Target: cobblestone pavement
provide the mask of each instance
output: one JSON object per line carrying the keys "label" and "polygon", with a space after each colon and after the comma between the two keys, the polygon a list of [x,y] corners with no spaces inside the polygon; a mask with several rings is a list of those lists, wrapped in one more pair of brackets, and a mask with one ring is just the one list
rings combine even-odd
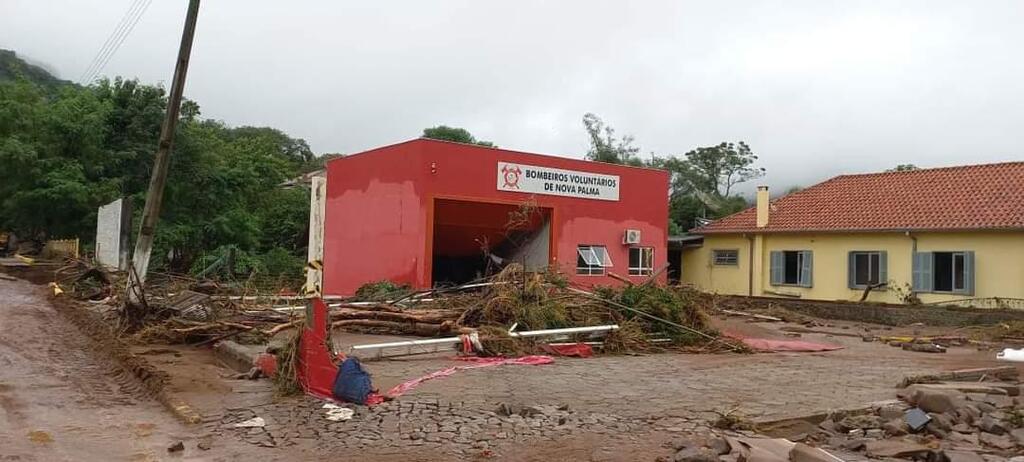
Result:
{"label": "cobblestone pavement", "polygon": [[[356,415],[349,421],[333,422],[326,418],[323,402],[304,398],[250,408],[231,410],[218,421],[209,422],[206,429],[212,434],[232,436],[255,445],[278,448],[301,447],[303,451],[331,453],[346,449],[348,454],[429,453],[486,458],[515,449],[519,444],[553,442],[578,434],[596,434],[612,439],[637,441],[652,433],[683,433],[707,428],[705,424],[694,419],[674,417],[626,417],[600,413],[577,411],[566,405],[508,406],[505,413],[484,409],[472,403],[456,402],[421,397],[394,401],[370,408],[354,407]],[[234,424],[259,416],[267,420],[264,428],[235,428]]]}
{"label": "cobblestone pavement", "polygon": [[[230,410],[207,424],[208,431],[269,447],[300,447],[329,453],[340,448],[359,449],[360,453],[451,454],[467,457],[514,454],[519,448],[587,435],[636,441],[704,428],[715,414],[737,408],[740,415],[759,420],[798,416],[834,409],[857,407],[896,396],[894,384],[907,375],[960,367],[989,365],[984,354],[958,348],[946,356],[907,352],[876,343],[868,345],[855,338],[827,339],[850,347],[844,351],[808,354],[715,355],[663,354],[644,356],[614,356],[579,359],[558,358],[552,366],[502,366],[458,372],[450,377],[429,381],[395,401],[372,408],[353,406],[357,413],[350,421],[332,422],[325,418],[322,401],[305,398]],[[452,360],[437,358],[365,363],[377,386],[384,391],[397,383],[452,365]],[[237,429],[233,424],[258,416],[268,421],[263,429]]]}
{"label": "cobblestone pavement", "polygon": [[[850,349],[836,352],[744,355],[661,354],[642,356],[612,356],[583,359],[559,358],[553,366],[507,366],[459,373],[449,378],[426,382],[412,392],[417,396],[489,404],[504,402],[527,405],[571,403],[574,409],[633,417],[660,416],[691,417],[696,414],[739,406],[749,417],[778,418],[828,409],[844,408],[895,397],[894,385],[904,376],[954,367],[965,359],[959,354],[935,355],[907,352],[878,343],[865,343],[856,338],[834,339],[830,342],[846,344]],[[452,365],[448,360],[410,360],[366,363],[377,385],[384,391],[397,383]],[[965,354],[972,353],[966,349],[959,349]]]}

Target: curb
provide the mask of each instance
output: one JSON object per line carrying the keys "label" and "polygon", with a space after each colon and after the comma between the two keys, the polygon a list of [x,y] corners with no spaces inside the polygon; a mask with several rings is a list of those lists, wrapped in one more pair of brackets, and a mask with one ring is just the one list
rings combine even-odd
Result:
{"label": "curb", "polygon": [[119,366],[126,370],[139,381],[150,397],[160,403],[182,422],[189,425],[201,423],[204,419],[193,407],[180,398],[168,393],[165,389],[168,379],[168,374],[152,366],[143,357],[132,354],[124,341],[115,335],[111,328],[100,318],[98,314],[77,306],[75,301],[65,298],[58,299],[51,297],[50,302],[53,307],[87,336],[98,350],[108,355]]}

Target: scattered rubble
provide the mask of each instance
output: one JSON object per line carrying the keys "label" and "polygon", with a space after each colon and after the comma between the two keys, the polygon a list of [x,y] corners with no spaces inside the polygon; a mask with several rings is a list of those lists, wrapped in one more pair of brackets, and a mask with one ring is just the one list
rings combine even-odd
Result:
{"label": "scattered rubble", "polygon": [[[1024,421],[1020,397],[1022,385],[1017,378],[1017,369],[992,368],[955,371],[937,376],[910,378],[903,383],[925,381],[934,383],[916,383],[900,390],[898,394],[903,401],[877,406],[862,414],[830,417],[820,425],[817,433],[809,436],[807,441],[838,449],[862,451],[869,457],[913,459],[926,459],[930,461],[946,461],[1005,460],[1024,451]],[[956,382],[957,378],[982,381]],[[1001,381],[986,382],[987,378]],[[938,377],[948,380],[938,382]]]}

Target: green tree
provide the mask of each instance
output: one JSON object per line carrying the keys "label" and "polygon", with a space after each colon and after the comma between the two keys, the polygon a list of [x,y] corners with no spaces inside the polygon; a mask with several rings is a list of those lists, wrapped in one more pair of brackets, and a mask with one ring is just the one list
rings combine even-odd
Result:
{"label": "green tree", "polygon": [[717,219],[740,211],[749,206],[747,199],[741,196],[733,195],[733,189],[736,185],[764,175],[764,169],[753,165],[757,158],[746,143],[722,143],[716,146],[699,148],[689,151],[681,158],[675,156],[652,159],[650,166],[664,169],[670,172],[670,217],[680,228],[688,230],[695,226],[698,218]]}
{"label": "green tree", "polygon": [[600,162],[638,166],[645,165],[644,161],[638,157],[639,148],[633,145],[635,138],[629,134],[619,138],[615,136],[615,130],[610,126],[605,124],[601,118],[592,113],[588,113],[583,116],[583,124],[590,140],[590,147],[586,155],[586,159]]}
{"label": "green tree", "polygon": [[733,187],[737,184],[761,177],[765,174],[765,169],[752,166],[758,158],[745,142],[741,141],[735,144],[724,142],[718,145],[709,147],[701,147],[687,152],[685,156],[690,167],[689,171],[691,179],[697,187],[708,193],[715,193],[723,197],[729,197]]}
{"label": "green tree", "polygon": [[634,145],[635,139],[629,135],[617,137],[614,130],[595,114],[588,113],[583,116],[583,124],[591,143],[585,158],[595,161],[663,169],[670,173],[669,200],[670,234],[678,234],[694,227],[698,218],[720,218],[740,211],[750,206],[746,198],[732,194],[735,185],[763,176],[766,170],[753,165],[758,158],[745,142],[731,143],[725,142],[715,146],[698,148],[688,152],[682,157],[671,156],[663,157],[652,156],[651,160],[646,162],[639,157],[639,148]]}
{"label": "green tree", "polygon": [[[0,229],[29,238],[80,237],[86,249],[94,236],[96,207],[126,195],[136,204],[136,224],[144,201],[160,127],[167,102],[164,89],[124,79],[102,80],[85,87],[70,84],[51,89],[23,76],[0,82]],[[230,127],[220,122],[202,119],[198,103],[185,101],[176,137],[154,256],[153,269],[184,271],[200,269],[230,248],[237,252],[236,269],[301,276],[308,224],[308,189],[279,189],[280,182],[316,168],[322,160],[314,155],[306,142],[269,127]]]}
{"label": "green tree", "polygon": [[440,140],[491,147],[497,147],[493,142],[478,140],[467,130],[462,128],[452,127],[443,125],[424,129],[421,137],[426,138]]}
{"label": "green tree", "polygon": [[886,170],[886,172],[902,172],[918,170],[920,168],[913,164],[898,164],[897,166],[891,169]]}

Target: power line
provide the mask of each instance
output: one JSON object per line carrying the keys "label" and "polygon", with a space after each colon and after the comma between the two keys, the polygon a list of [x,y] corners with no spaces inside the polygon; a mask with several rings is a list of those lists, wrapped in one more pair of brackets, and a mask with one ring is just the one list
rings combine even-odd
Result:
{"label": "power line", "polygon": [[95,58],[93,65],[84,76],[85,83],[91,82],[106,64],[116,51],[116,50],[128,35],[148,6],[147,2],[152,0],[135,0],[132,6],[107,41]]}
{"label": "power line", "polygon": [[87,84],[90,82],[100,73],[134,29],[137,24],[148,8],[151,4],[153,0],[134,0],[118,25],[108,38],[80,79],[80,83]]}
{"label": "power line", "polygon": [[144,0],[133,0],[119,22],[95,55],[89,64],[81,74],[79,80],[80,83],[85,83],[84,79],[89,76],[94,68],[99,63],[101,55],[104,55],[113,42],[116,36],[120,35],[124,30],[129,18],[133,15]]}
{"label": "power line", "polygon": [[96,77],[103,69],[131,33],[152,2],[154,0],[145,0],[145,2],[135,15],[130,19],[128,24],[121,34],[115,40],[107,52],[102,58],[87,80],[90,81]]}

